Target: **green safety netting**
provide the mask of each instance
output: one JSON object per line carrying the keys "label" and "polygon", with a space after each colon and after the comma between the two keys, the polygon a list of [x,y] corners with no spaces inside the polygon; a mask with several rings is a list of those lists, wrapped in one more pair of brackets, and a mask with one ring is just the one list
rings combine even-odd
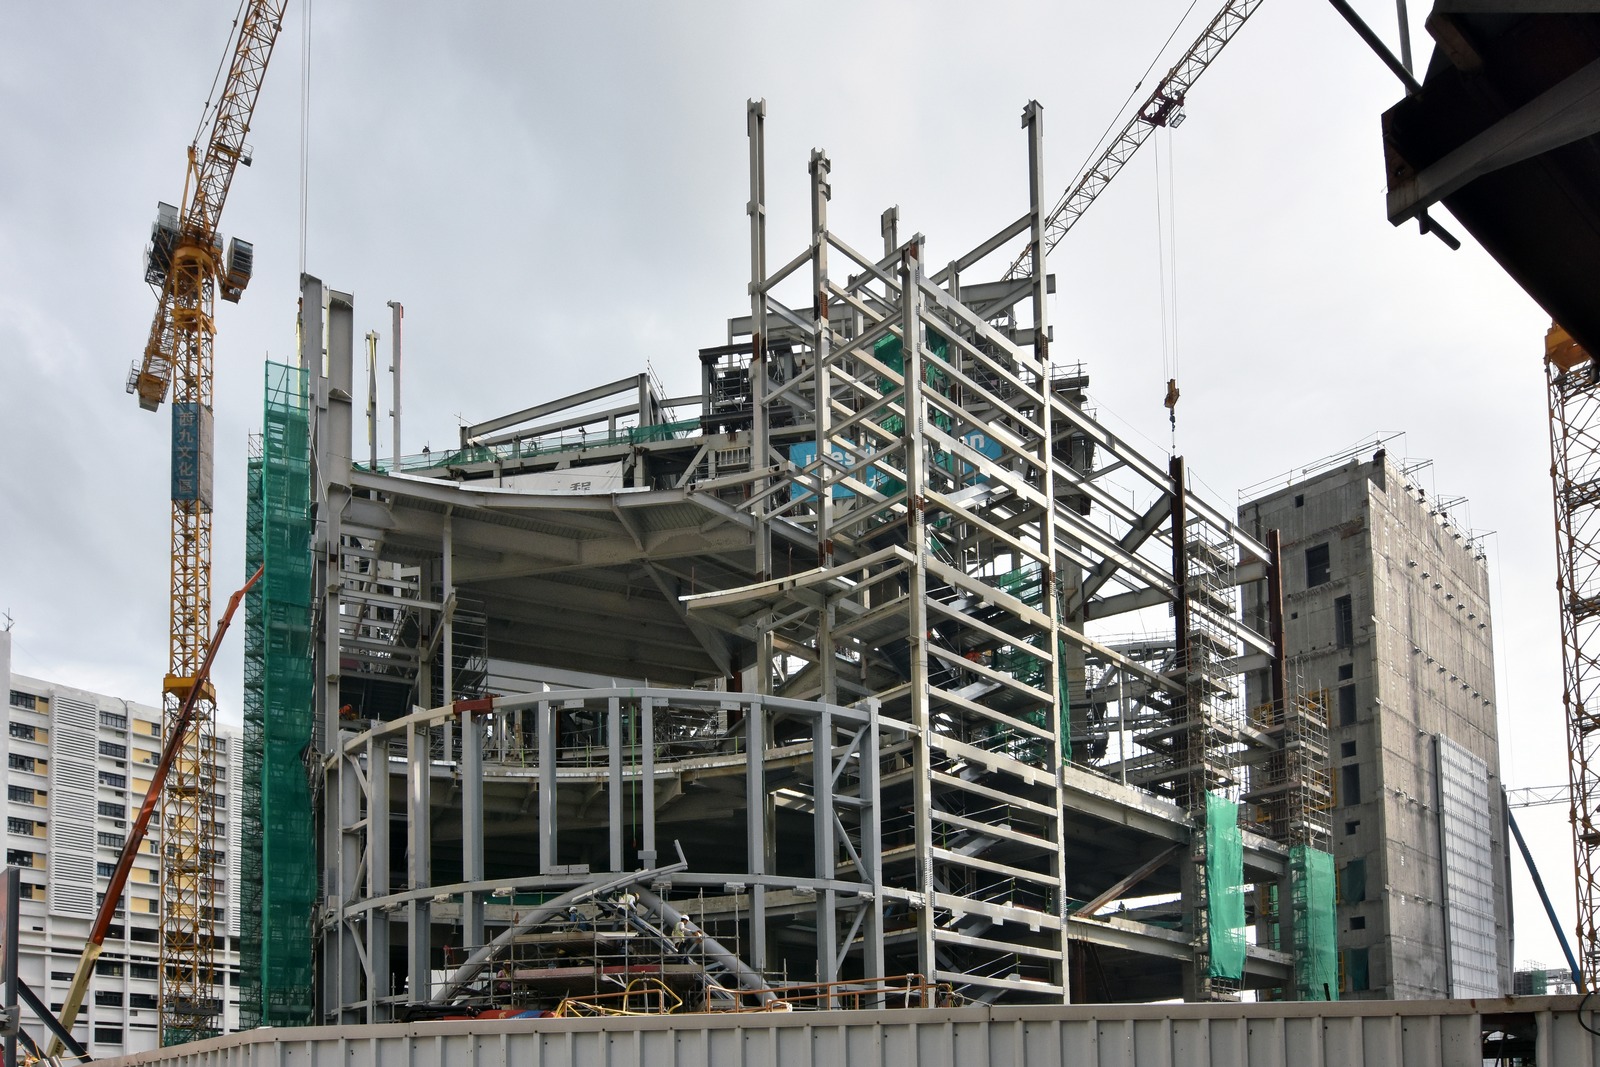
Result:
{"label": "green safety netting", "polygon": [[1238,804],[1221,796],[1208,793],[1206,799],[1206,876],[1209,941],[1209,977],[1237,980],[1242,978],[1246,951],[1242,834],[1238,822]]}
{"label": "green safety netting", "polygon": [[1338,998],[1337,925],[1335,906],[1335,869],[1332,855],[1305,845],[1294,845],[1289,852],[1295,985],[1294,994],[1298,1000],[1333,1000]]}
{"label": "green safety netting", "polygon": [[241,885],[240,1016],[242,1027],[309,1024],[312,1011],[312,958],[311,919],[316,892],[311,796],[302,754],[312,735],[312,689],[309,408],[305,370],[268,362],[261,447],[248,461],[246,571],[264,566],[263,577],[246,599]]}

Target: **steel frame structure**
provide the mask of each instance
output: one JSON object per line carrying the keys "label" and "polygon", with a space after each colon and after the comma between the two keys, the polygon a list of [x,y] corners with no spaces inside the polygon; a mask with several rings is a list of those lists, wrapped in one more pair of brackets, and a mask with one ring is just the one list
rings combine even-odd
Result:
{"label": "steel frame structure", "polygon": [[[638,921],[656,926],[681,895],[720,891],[750,984],[798,969],[819,982],[912,973],[978,1002],[1073,1000],[1073,954],[1136,974],[1146,960],[1172,967],[1171,995],[1208,998],[1206,939],[1193,893],[1204,880],[1203,794],[1239,784],[1238,764],[1267,760],[1283,741],[1233,715],[1237,674],[1275,663],[1275,642],[1239,617],[1235,587],[1269,579],[1273,555],[1169,467],[1144,457],[1082,409],[1082,371],[1050,364],[1046,275],[987,283],[963,277],[1019,240],[1038,252],[1044,237],[1042,108],[1027,105],[1028,210],[934,275],[921,234],[899,241],[897,211],[884,212],[882,255],[867,255],[828,225],[831,161],[819,150],[809,158],[811,238],[777,270],[767,268],[764,102],[749,104],[751,313],[729,320],[725,343],[703,350],[699,422],[683,422],[643,375],[468,427],[459,452],[366,470],[351,466],[352,301],[306,278],[307,366],[319,366],[326,304],[328,374],[316,387],[317,534],[322,855],[321,1021],[387,1020],[401,1003],[465,997],[474,975],[432,989],[444,941],[486,952],[519,923],[493,901],[495,888],[638,901]],[[610,689],[544,677],[528,693],[479,698],[456,684],[455,619],[466,595],[484,603],[490,662],[523,662],[654,681]],[[664,755],[659,718],[686,707],[716,708],[701,765]],[[611,463],[628,485],[616,492],[516,488],[526,472],[576,471]],[[1140,709],[1114,767],[1106,760],[1103,683],[1112,676]],[[381,679],[410,675],[410,709],[339,716]],[[1246,878],[1260,884],[1288,878],[1283,846],[1246,832]],[[1251,947],[1246,984],[1282,987],[1292,975],[1288,954]],[[1182,903],[1111,916],[1096,912],[1136,895],[1185,892]],[[568,730],[597,730],[583,765],[573,762]],[[1144,646],[1108,637],[1118,627],[1163,630]],[[667,864],[667,823],[684,852]]]}

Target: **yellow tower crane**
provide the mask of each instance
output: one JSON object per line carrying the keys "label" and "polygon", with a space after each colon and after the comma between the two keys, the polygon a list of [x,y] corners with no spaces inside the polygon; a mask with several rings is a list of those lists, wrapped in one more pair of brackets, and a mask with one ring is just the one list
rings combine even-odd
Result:
{"label": "yellow tower crane", "polygon": [[[159,204],[146,261],[146,279],[158,293],[159,301],[142,361],[129,375],[128,388],[145,410],[157,410],[172,386],[171,557],[169,669],[164,682],[164,730],[178,730],[185,699],[194,687],[210,637],[214,299],[219,286],[224,299],[237,303],[252,274],[252,246],[235,238],[224,257],[218,224],[236,168],[251,161],[245,137],[288,0],[243,0],[230,39],[231,62],[214,107],[209,107],[189,151],[182,208]],[[213,870],[221,861],[212,809],[215,773],[214,690],[203,681],[189,731],[175,755],[161,799],[161,1043],[173,1044],[213,1034],[223,1009],[215,983]]]}

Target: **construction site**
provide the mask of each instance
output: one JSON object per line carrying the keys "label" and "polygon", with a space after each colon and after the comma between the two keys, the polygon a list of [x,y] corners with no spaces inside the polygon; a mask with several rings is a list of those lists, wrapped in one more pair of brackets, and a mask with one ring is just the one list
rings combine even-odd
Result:
{"label": "construction site", "polygon": [[[940,222],[882,210],[876,233],[835,228],[831,156],[768,157],[768,102],[745,105],[747,284],[702,294],[710,330],[697,348],[655,351],[573,393],[495,382],[500,414],[461,420],[448,445],[404,455],[399,422],[451,425],[402,384],[404,307],[302,271],[292,360],[267,360],[245,471],[213,470],[213,300],[237,301],[252,279],[254,248],[219,238],[218,222],[285,15],[286,0],[246,0],[234,29],[220,101],[192,151],[182,204],[159,207],[145,267],[159,310],[126,386],[144,409],[172,409],[171,649],[143,805],[120,856],[62,912],[69,881],[35,882],[50,911],[80,916],[90,946],[74,973],[16,999],[29,871],[69,853],[56,822],[12,826],[0,920],[7,1066],[88,1059],[80,1006],[100,1034],[104,944],[123,936],[122,892],[145,837],[159,873],[159,1041],[117,1063],[578,1063],[1087,1063],[1600,1064],[1586,996],[1535,996],[1516,971],[1510,889],[1516,827],[1502,774],[1485,542],[1382,435],[1223,500],[1191,474],[1187,455],[1139,445],[1095,408],[1092,364],[1052,348],[1056,282],[1046,258],[1152,132],[1180,124],[1189,90],[1261,2],[1230,0],[1064,194],[1045,183],[1045,106],[1018,100],[1020,120],[986,238],[953,259],[928,261]],[[1392,211],[1453,242],[1427,207],[1447,206],[1550,313],[1551,442],[1561,569],[1579,924],[1560,982],[1586,995],[1598,966],[1600,766],[1590,767],[1594,552],[1587,520],[1600,435],[1590,286],[1521,276],[1492,207],[1446,199],[1532,167],[1597,168],[1600,108],[1572,103],[1549,155],[1460,165],[1420,111],[1448,106],[1439,58],[1422,83],[1378,41],[1379,58],[1416,86],[1386,120]],[[63,803],[75,748],[97,744],[92,706],[11,671],[9,642],[0,661],[10,694],[9,783]],[[1527,15],[1515,48],[1493,52],[1502,24],[1443,5],[1427,25],[1446,49],[1467,38],[1518,68],[1518,105],[1537,106],[1591,69],[1527,59],[1539,33],[1600,46],[1595,15]],[[243,734],[219,746],[212,665],[230,622],[243,654]],[[212,624],[214,537],[243,540],[246,583]],[[246,514],[214,514],[213,480],[244,475]],[[768,242],[773,215],[809,218],[802,243]],[[379,366],[392,370],[392,447],[383,446]],[[83,707],[82,738],[56,716]]]}

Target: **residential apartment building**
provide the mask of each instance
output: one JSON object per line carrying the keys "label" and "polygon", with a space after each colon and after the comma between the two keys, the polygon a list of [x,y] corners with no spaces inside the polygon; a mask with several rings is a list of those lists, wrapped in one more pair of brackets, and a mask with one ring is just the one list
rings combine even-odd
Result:
{"label": "residential apartment building", "polygon": [[1435,499],[1381,448],[1375,455],[1344,459],[1244,504],[1238,515],[1247,532],[1259,536],[1277,528],[1282,542],[1285,646],[1295,659],[1290,684],[1327,696],[1334,795],[1333,846],[1339,881],[1338,917],[1342,997],[1399,999],[1496,996],[1510,992],[1512,952],[1506,817],[1499,763],[1488,575],[1482,550],[1451,518],[1449,504]]}
{"label": "residential apartment building", "polygon": [[[162,744],[162,709],[11,673],[10,634],[0,633],[0,691],[6,694],[0,743],[6,790],[5,864],[20,869],[19,974],[41,998],[59,1011],[131,823],[146,796]],[[158,1041],[160,869],[159,811],[139,852],[74,1032],[93,1057],[111,1057],[156,1048]],[[237,769],[238,733],[219,728],[216,739],[218,778],[212,804],[225,854],[215,856],[217,961],[228,1030],[237,1027]],[[36,1035],[43,1032],[24,1012],[24,1026]]]}

